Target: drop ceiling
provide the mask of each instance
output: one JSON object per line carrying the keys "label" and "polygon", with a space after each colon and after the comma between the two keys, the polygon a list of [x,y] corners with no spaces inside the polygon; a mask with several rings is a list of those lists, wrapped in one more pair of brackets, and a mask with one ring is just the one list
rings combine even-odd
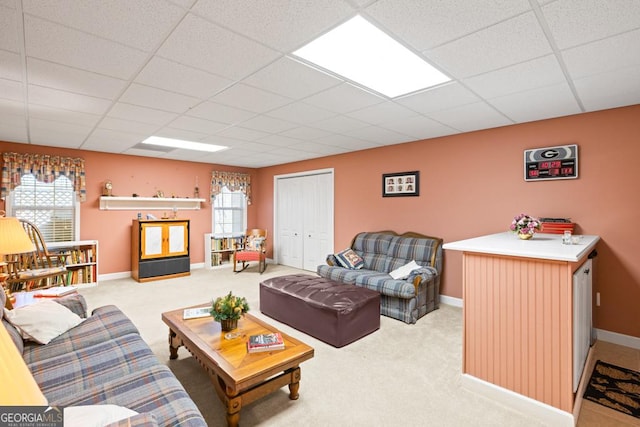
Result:
{"label": "drop ceiling", "polygon": [[[258,1],[252,0],[0,0],[0,140],[31,144],[248,167],[262,167],[342,153],[640,103],[640,3],[636,0],[287,0]],[[363,89],[334,75],[310,67],[296,60],[292,52],[359,13],[449,76],[453,81],[428,90],[393,99]],[[212,154],[185,150],[147,150],[139,142],[152,135],[229,146],[227,150]]]}

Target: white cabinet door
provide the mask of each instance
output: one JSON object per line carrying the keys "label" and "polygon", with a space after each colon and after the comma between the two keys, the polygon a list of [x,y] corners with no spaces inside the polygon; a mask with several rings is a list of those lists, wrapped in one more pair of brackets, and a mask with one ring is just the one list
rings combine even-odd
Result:
{"label": "white cabinet door", "polygon": [[278,178],[276,182],[276,218],[277,234],[274,243],[277,254],[277,263],[315,272],[318,265],[325,263],[326,255],[333,251],[333,173],[325,171],[320,173],[311,173],[304,175]]}

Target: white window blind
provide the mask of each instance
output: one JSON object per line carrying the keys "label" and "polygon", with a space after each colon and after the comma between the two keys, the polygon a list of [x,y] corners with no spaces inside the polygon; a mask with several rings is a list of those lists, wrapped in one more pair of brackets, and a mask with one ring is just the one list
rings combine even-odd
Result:
{"label": "white window blind", "polygon": [[12,216],[32,222],[39,228],[46,242],[69,241],[76,240],[76,223],[78,203],[76,201],[76,195],[71,182],[68,178],[61,176],[51,183],[38,182],[32,174],[26,174],[21,177],[21,185],[17,186],[11,193],[10,200],[10,211]]}
{"label": "white window blind", "polygon": [[245,233],[246,225],[246,196],[240,191],[229,191],[227,187],[223,187],[222,192],[215,197],[213,205],[213,234],[217,237],[225,237],[240,236]]}

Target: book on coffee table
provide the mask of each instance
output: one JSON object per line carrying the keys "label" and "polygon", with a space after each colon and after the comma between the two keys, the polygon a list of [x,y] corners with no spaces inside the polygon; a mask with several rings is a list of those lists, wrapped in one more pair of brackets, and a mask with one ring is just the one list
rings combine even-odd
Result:
{"label": "book on coffee table", "polygon": [[59,286],[38,290],[34,292],[34,297],[39,298],[44,298],[49,297],[54,298],[63,296],[71,294],[76,292],[77,288],[74,286]]}
{"label": "book on coffee table", "polygon": [[277,350],[284,349],[285,347],[283,338],[280,332],[274,332],[266,334],[251,335],[247,343],[247,348],[249,353]]}
{"label": "book on coffee table", "polygon": [[211,307],[208,306],[206,307],[190,308],[184,309],[183,315],[183,319],[192,319],[206,317],[211,315],[210,313]]}

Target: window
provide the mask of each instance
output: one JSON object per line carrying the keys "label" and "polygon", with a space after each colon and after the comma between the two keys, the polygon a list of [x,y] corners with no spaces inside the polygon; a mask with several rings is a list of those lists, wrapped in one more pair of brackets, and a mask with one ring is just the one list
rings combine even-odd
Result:
{"label": "window", "polygon": [[64,176],[57,177],[54,182],[48,183],[37,181],[33,174],[26,174],[21,176],[21,184],[11,191],[7,205],[11,215],[34,223],[40,230],[46,242],[73,241],[79,233],[79,205],[76,201],[76,193],[70,180]]}
{"label": "window", "polygon": [[246,198],[244,193],[240,191],[230,191],[226,186],[222,188],[222,192],[215,197],[213,205],[213,232],[214,236],[223,237],[240,236],[244,234],[246,229]]}

